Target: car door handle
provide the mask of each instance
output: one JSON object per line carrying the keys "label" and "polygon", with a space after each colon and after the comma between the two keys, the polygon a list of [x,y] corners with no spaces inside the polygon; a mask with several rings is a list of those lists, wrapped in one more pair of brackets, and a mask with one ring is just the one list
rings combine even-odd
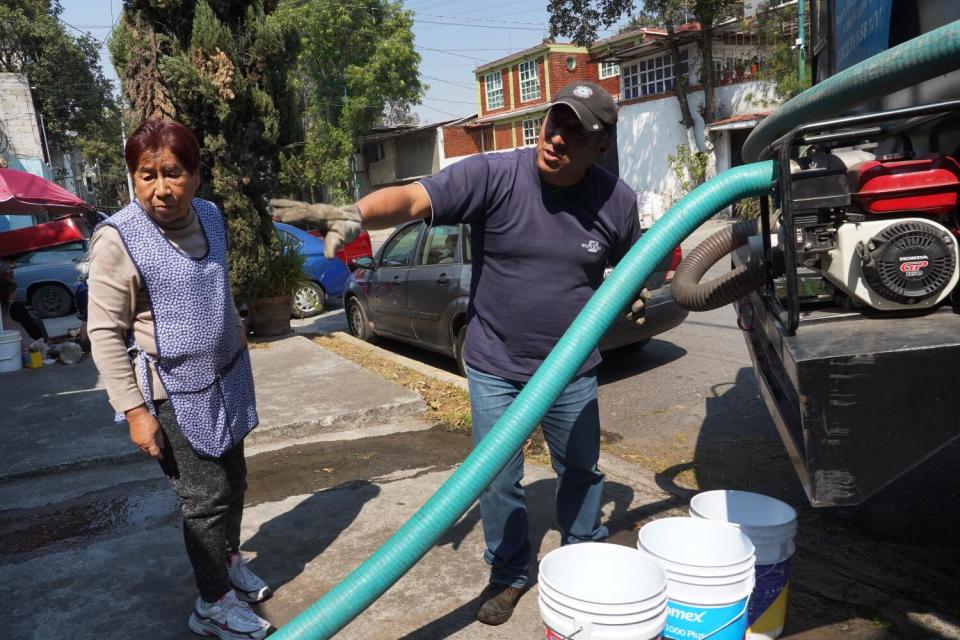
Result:
{"label": "car door handle", "polygon": [[446,274],[442,274],[437,278],[436,283],[439,285],[444,285],[449,284],[450,280],[450,279]]}

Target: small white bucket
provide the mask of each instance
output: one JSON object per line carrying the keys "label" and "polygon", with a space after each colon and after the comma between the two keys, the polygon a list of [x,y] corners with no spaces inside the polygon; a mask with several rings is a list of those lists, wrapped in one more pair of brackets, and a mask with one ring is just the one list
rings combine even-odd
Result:
{"label": "small white bucket", "polygon": [[665,572],[656,562],[630,548],[606,543],[580,543],[559,548],[546,555],[540,563],[538,603],[547,640],[654,640],[660,638],[666,618],[667,597]]}
{"label": "small white bucket", "polygon": [[797,529],[797,515],[794,509],[782,501],[756,493],[728,490],[718,490],[697,494],[690,502],[690,513],[692,517],[727,522],[736,526],[751,539],[756,548],[756,581],[749,605],[749,626],[746,640],[773,640],[781,635],[785,620],[788,589],[790,560],[795,550],[794,536]]}
{"label": "small white bucket", "polygon": [[665,518],[646,524],[638,533],[638,549],[664,565],[667,578],[667,619],[663,638],[677,639],[742,640],[747,628],[747,605],[754,583],[754,547],[748,537],[729,524],[693,518]]}
{"label": "small white bucket", "polygon": [[0,333],[0,372],[9,372],[20,370],[23,365],[23,359],[20,332],[15,330],[7,330]]}

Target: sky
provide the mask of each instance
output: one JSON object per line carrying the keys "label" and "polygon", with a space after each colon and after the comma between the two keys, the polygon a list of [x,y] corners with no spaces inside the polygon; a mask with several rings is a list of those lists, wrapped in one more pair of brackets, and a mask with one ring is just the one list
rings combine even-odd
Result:
{"label": "sky", "polygon": [[[547,0],[405,0],[405,6],[415,12],[415,46],[421,57],[420,71],[421,79],[429,88],[421,104],[413,109],[423,125],[468,115],[475,113],[477,96],[473,68],[532,46],[542,41],[548,34]],[[61,18],[69,30],[88,33],[103,42],[121,12],[122,0],[62,0],[63,12]],[[120,88],[105,45],[101,46],[101,60],[105,75]],[[599,37],[604,38],[616,33],[616,29],[599,32]]]}

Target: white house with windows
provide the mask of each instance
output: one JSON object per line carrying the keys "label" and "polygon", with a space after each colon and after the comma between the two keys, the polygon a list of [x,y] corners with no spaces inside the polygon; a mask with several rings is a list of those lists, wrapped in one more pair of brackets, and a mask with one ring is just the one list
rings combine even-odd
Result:
{"label": "white house with windows", "polygon": [[[710,176],[742,163],[740,150],[748,134],[776,105],[770,84],[756,78],[765,53],[749,31],[744,31],[741,20],[722,24],[715,30],[713,75],[716,115],[712,122],[704,122],[702,114],[704,99],[702,81],[703,67],[696,41],[700,25],[689,23],[677,28],[681,60],[679,74],[675,71],[664,30],[644,29],[619,35],[595,44],[592,53],[603,73],[619,73],[617,153],[621,178],[641,195],[656,193],[666,205],[682,196],[678,179],[671,170],[668,157],[675,154],[678,145],[685,144],[695,151],[700,143],[710,155]],[[678,75],[686,78],[687,97],[695,124],[691,133],[683,126],[679,102],[673,90]]]}

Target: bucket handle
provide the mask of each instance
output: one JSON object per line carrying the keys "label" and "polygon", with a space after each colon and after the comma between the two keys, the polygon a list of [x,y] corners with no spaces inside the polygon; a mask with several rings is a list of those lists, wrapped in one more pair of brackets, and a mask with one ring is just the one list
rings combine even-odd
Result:
{"label": "bucket handle", "polygon": [[723,625],[714,630],[705,636],[702,637],[702,640],[707,640],[736,622],[744,616],[748,615],[749,603],[749,598],[747,598],[744,603],[744,607],[740,613]]}
{"label": "bucket handle", "polygon": [[[561,636],[560,640],[582,640],[590,638],[592,629],[592,623],[588,621],[584,622],[574,619],[574,625],[579,627],[568,635]],[[580,633],[585,631],[587,633],[583,636],[579,636]]]}

